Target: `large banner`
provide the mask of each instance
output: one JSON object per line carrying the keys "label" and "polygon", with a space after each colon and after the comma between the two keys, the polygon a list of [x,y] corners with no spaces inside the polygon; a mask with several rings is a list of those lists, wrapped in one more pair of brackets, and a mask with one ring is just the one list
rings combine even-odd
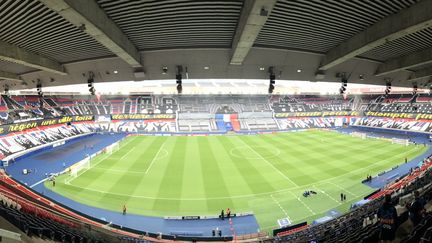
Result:
{"label": "large banner", "polygon": [[426,114],[420,113],[416,114],[412,113],[400,113],[380,112],[374,112],[370,111],[365,113],[366,116],[381,117],[395,118],[408,119],[413,119],[417,120],[421,119],[430,120],[432,119],[432,114]]}
{"label": "large banner", "polygon": [[6,134],[12,132],[20,132],[29,129],[35,128],[39,126],[47,126],[67,123],[69,122],[88,121],[92,121],[94,116],[90,115],[86,115],[84,116],[66,116],[50,119],[39,120],[33,121],[24,122],[13,124],[1,125],[0,128],[0,134]]}
{"label": "large banner", "polygon": [[275,113],[275,117],[278,118],[297,117],[317,117],[336,116],[359,116],[360,114],[359,112],[355,111],[324,111],[322,112],[297,112],[279,113]]}
{"label": "large banner", "polygon": [[155,119],[175,119],[175,114],[114,114],[116,115],[111,115],[112,120],[136,120]]}

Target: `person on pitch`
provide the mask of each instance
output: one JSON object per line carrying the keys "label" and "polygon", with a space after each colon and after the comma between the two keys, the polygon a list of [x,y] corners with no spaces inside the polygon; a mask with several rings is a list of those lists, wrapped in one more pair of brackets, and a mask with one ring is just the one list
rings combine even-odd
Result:
{"label": "person on pitch", "polygon": [[123,211],[122,209],[123,212],[123,215],[125,215],[127,211],[126,205],[124,203],[123,207]]}

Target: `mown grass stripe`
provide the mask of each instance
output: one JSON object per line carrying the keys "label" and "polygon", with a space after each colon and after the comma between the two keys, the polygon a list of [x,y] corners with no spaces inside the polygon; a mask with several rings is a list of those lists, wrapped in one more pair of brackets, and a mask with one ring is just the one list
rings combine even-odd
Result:
{"label": "mown grass stripe", "polygon": [[[201,160],[201,174],[204,184],[205,192],[207,197],[218,196],[225,196],[229,195],[229,191],[225,182],[223,175],[224,172],[219,169],[219,164],[224,162],[216,160],[214,152],[210,144],[209,139],[199,139],[198,147]],[[215,214],[219,214],[220,210],[224,209],[228,207],[233,207],[233,203],[232,199],[228,198],[227,199],[213,200],[207,201],[207,206],[208,210]],[[207,176],[211,174],[213,176]]]}
{"label": "mown grass stripe", "polygon": [[246,159],[233,156],[229,151],[234,148],[239,146],[239,143],[234,143],[234,139],[223,136],[218,136],[217,139],[218,143],[222,146],[225,152],[224,161],[233,165],[237,169],[236,173],[231,172],[239,175],[247,185],[249,190],[256,194],[276,190],[272,185],[272,178],[267,178],[263,175],[262,171],[259,171],[253,164],[251,160]]}
{"label": "mown grass stripe", "polygon": [[[130,212],[154,216],[179,215],[215,215],[230,206],[236,212],[254,211],[261,227],[268,230],[276,225],[276,219],[287,216],[280,210],[273,210],[276,206],[270,195],[276,199],[294,222],[313,219],[310,211],[301,203],[303,202],[317,214],[313,217],[321,216],[336,206],[335,200],[344,189],[354,194],[348,194],[349,200],[336,208],[345,211],[349,209],[349,204],[374,190],[359,183],[368,173],[373,175],[403,162],[405,157],[411,158],[425,151],[427,148],[411,146],[406,147],[377,139],[361,139],[333,132],[315,130],[295,133],[282,133],[267,135],[238,136],[178,137],[135,137],[131,140],[127,139],[125,143],[131,141],[87,173],[80,176],[69,186],[61,182],[68,176],[60,176],[54,189],[46,182],[47,187],[79,202],[120,212],[126,198]],[[282,179],[272,168],[243,143],[246,143],[271,162],[301,187],[294,187],[287,181]],[[164,141],[166,141],[160,156],[146,176],[139,174],[147,169],[149,163]],[[326,192],[303,200],[302,192],[315,187]],[[121,157],[128,153],[132,147],[136,148],[121,161]],[[102,159],[109,155],[101,155],[96,159]],[[155,208],[154,204],[163,205]],[[278,155],[271,158],[276,151]]]}
{"label": "mown grass stripe", "polygon": [[[115,177],[111,174],[111,175],[103,173],[105,175],[106,175],[104,179],[96,181],[100,185],[90,185],[91,188],[102,188],[106,191],[116,192],[120,192],[123,194],[132,195],[140,181],[144,175],[128,174],[124,173]],[[154,139],[150,141],[148,140],[141,140],[141,143],[136,145],[143,149],[143,150],[133,155],[129,155],[128,158],[129,161],[120,161],[117,163],[123,163],[125,170],[132,170],[130,171],[138,170],[142,171],[143,169],[147,167],[151,159],[157,154],[157,149],[166,139]],[[103,202],[112,198],[112,195],[106,194],[98,201]],[[123,198],[123,204],[125,204],[131,200],[131,196]],[[145,157],[143,155],[150,152],[150,155]],[[116,196],[116,198],[121,198],[121,196]],[[121,207],[122,203],[118,206]]]}

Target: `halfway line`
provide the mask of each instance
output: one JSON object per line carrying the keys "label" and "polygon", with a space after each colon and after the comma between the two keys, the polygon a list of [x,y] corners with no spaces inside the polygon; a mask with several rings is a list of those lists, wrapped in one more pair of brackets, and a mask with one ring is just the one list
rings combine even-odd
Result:
{"label": "halfway line", "polygon": [[241,141],[251,150],[264,161],[268,164],[281,175],[287,180],[291,183],[297,187],[299,187],[299,185],[298,185],[294,182],[282,172],[278,169],[270,162],[266,159],[260,154],[257,152],[245,142],[240,138]]}

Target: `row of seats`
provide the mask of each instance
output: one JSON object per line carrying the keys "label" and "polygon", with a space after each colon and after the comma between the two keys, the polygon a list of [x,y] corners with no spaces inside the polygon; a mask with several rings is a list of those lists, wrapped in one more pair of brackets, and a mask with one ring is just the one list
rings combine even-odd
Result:
{"label": "row of seats", "polygon": [[57,96],[40,98],[36,96],[12,96],[2,95],[0,101],[0,124],[7,124],[18,121],[23,121],[64,116],[83,115],[137,114],[166,114],[189,113],[228,114],[250,112],[271,112],[276,113],[299,112],[349,111],[353,110],[402,113],[421,113],[432,114],[432,99],[423,95],[410,98],[406,95],[395,95],[391,97],[365,95],[346,99],[339,96],[294,95],[290,96],[276,95],[271,96],[263,95],[219,95],[215,96],[205,95],[158,95],[124,96],[106,96],[101,99],[89,98],[85,96],[77,96],[73,98],[65,96]]}
{"label": "row of seats", "polygon": [[[118,242],[124,235],[106,229],[98,224],[89,224],[89,221],[83,220],[80,216],[56,205],[46,199],[39,196],[25,187],[20,185],[2,171],[1,170],[0,175],[2,179],[0,182],[0,215],[20,229],[29,236],[36,237],[56,242],[87,243]],[[123,242],[138,242],[138,237],[122,241]],[[148,236],[146,242],[152,242]]]}
{"label": "row of seats", "polygon": [[277,123],[279,124],[280,129],[284,130],[293,129],[299,129],[320,128],[329,128],[337,126],[342,126],[344,121],[340,118],[289,118],[287,119],[277,119]]}
{"label": "row of seats", "polygon": [[428,213],[422,220],[412,231],[408,236],[401,240],[401,243],[417,243],[424,242],[422,243],[431,242],[432,238],[432,214]]}
{"label": "row of seats", "polygon": [[60,125],[45,127],[41,127],[17,133],[11,133],[4,136],[0,137],[0,158],[3,158],[15,153],[26,150],[30,148],[42,145],[48,143],[53,142],[69,137],[75,136],[81,134],[92,132],[97,130],[98,126],[92,123],[77,123],[72,125]]}
{"label": "row of seats", "polygon": [[432,132],[432,122],[427,121],[423,120],[396,120],[388,118],[365,117],[357,119],[350,125],[360,126],[375,127],[379,128],[394,129],[410,131],[425,132]]}

